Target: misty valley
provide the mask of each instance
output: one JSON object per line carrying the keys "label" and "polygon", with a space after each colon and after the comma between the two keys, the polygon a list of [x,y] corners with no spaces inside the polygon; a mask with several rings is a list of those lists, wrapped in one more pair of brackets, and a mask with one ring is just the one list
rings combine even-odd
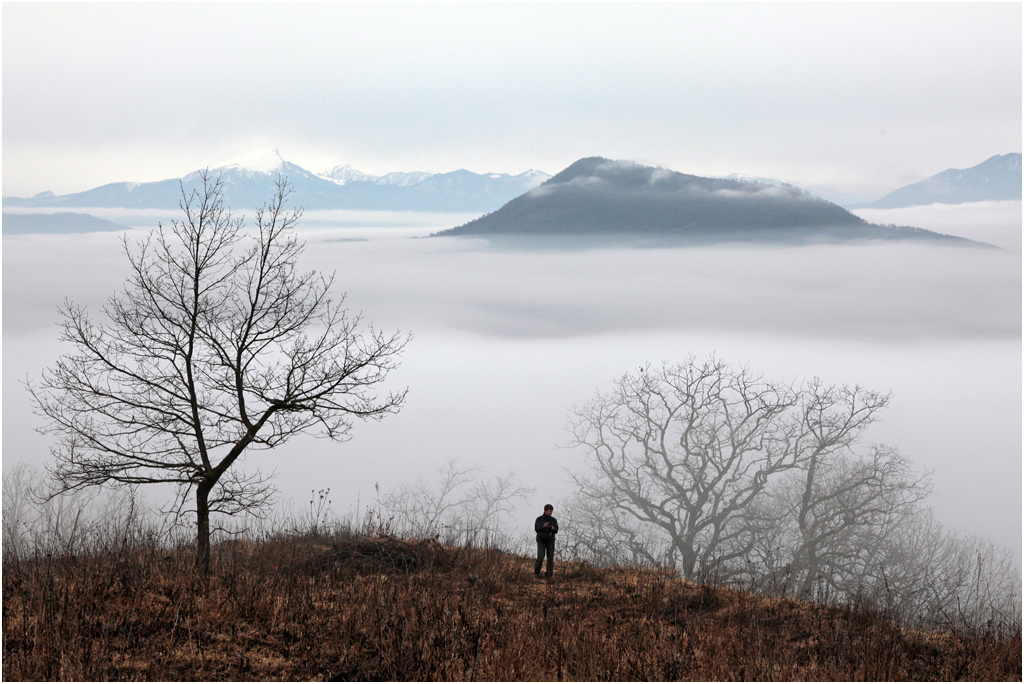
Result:
{"label": "misty valley", "polygon": [[2,262],[3,681],[1019,681],[1024,617],[1024,158],[1021,153],[1022,3],[4,3]]}
{"label": "misty valley", "polygon": [[[270,520],[302,520],[322,526],[380,516],[399,534],[483,534],[519,550],[529,544],[529,522],[539,501],[554,501],[563,518],[562,551],[595,563],[680,565],[684,547],[701,554],[683,575],[765,585],[802,596],[848,598],[865,587],[903,582],[902,610],[937,621],[940,610],[912,591],[926,576],[955,585],[979,569],[969,559],[985,555],[987,591],[1012,607],[1020,555],[1020,317],[1020,252],[940,244],[895,242],[788,246],[740,243],[667,247],[555,246],[472,237],[426,237],[459,220],[457,215],[310,211],[298,222],[303,268],[335,273],[348,305],[380,328],[414,333],[390,385],[410,391],[399,414],[356,426],[351,441],[340,445],[303,436],[270,452],[250,452],[241,464],[245,473],[275,473],[276,503]],[[689,360],[723,362],[732,374],[745,367],[781,397],[813,382],[891,395],[824,470],[813,489],[827,501],[827,487],[865,477],[844,516],[887,500],[887,514],[834,530],[820,552],[830,570],[797,573],[788,552],[802,532],[782,525],[802,469],[787,465],[754,490],[739,487],[760,469],[751,463],[735,466],[732,496],[751,497],[740,513],[702,529],[685,547],[673,542],[667,521],[616,507],[614,470],[595,470],[595,453],[567,427],[584,406],[623,378]],[[4,369],[8,379],[33,375],[64,350],[53,334],[55,308],[66,295],[95,312],[128,275],[116,232],[83,234],[5,236]],[[26,464],[19,476],[32,483],[49,448],[19,384],[7,382],[4,451]],[[1019,204],[985,220],[989,236],[1012,240]],[[911,543],[906,535],[916,535],[915,564],[879,575],[877,569],[897,562],[885,554]],[[781,525],[753,534],[751,512]],[[149,507],[160,508],[159,488],[138,493]],[[644,492],[666,475],[650,469]],[[31,535],[24,531],[12,544],[27,544]]]}
{"label": "misty valley", "polygon": [[[361,574],[366,564],[407,573],[451,563],[453,553],[481,552],[467,581],[486,594],[507,574],[518,593],[539,504],[554,505],[558,541],[539,544],[553,589],[579,597],[622,568],[650,587],[703,587],[702,611],[726,599],[709,591],[743,590],[750,599],[787,597],[899,628],[924,627],[955,635],[928,670],[944,677],[968,638],[992,638],[998,655],[978,659],[1001,669],[1020,626],[1021,270],[1019,200],[863,208],[864,217],[789,184],[692,176],[630,162],[584,158],[556,175],[393,174],[365,178],[344,167],[339,178],[300,173],[300,197],[379,197],[413,188],[439,201],[456,185],[453,212],[294,208],[291,185],[273,170],[303,172],[273,153],[261,165],[197,172],[181,180],[179,213],[161,207],[169,182],[96,189],[133,197],[135,205],[62,211],[97,194],[35,197],[4,213],[4,450],[4,567],[29,568],[43,554],[46,571],[16,575],[32,597],[57,564],[90,554],[99,561],[65,576],[76,587],[98,582],[111,555],[164,553],[175,578],[235,578],[188,596],[237,590],[240,558],[255,564],[242,582],[262,583],[279,574],[306,587],[281,592],[299,613],[307,592],[336,596],[335,572]],[[350,663],[355,679],[420,668],[460,679],[463,666],[433,656],[410,666]],[[512,193],[530,187],[488,215],[459,211],[480,188]],[[271,183],[273,199],[247,216],[230,212],[224,192],[258,192]],[[658,677],[681,677],[674,644],[659,652]],[[1019,155],[1003,155],[978,166],[1020,175]],[[725,672],[748,671],[745,657],[729,657]],[[774,650],[802,679],[801,658]],[[442,620],[428,619],[418,633],[425,640]],[[28,654],[24,671],[50,672]],[[940,173],[927,192],[950,192]],[[400,605],[433,605],[429,592]],[[71,616],[54,629],[83,632]],[[348,598],[345,610],[366,604],[365,594]],[[881,671],[894,678],[898,659],[889,658]],[[165,672],[160,655],[144,671]],[[953,174],[974,182],[987,171]],[[157,616],[153,635],[167,636]],[[128,619],[150,614],[139,605]]]}

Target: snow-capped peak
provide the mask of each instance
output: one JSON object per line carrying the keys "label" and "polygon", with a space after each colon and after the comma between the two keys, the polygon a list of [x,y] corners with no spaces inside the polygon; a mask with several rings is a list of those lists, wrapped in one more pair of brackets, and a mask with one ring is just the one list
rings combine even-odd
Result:
{"label": "snow-capped peak", "polygon": [[340,185],[344,185],[349,181],[371,181],[375,178],[356,169],[348,164],[344,164],[335,166],[329,169],[322,171],[317,175],[321,177],[332,181]]}
{"label": "snow-capped peak", "polygon": [[421,182],[430,178],[433,174],[426,172],[391,172],[375,179],[374,182],[380,185],[390,185],[404,187],[410,186]]}
{"label": "snow-capped peak", "polygon": [[520,178],[529,179],[537,179],[546,180],[552,177],[551,175],[542,171],[532,168],[518,175]]}
{"label": "snow-capped peak", "polygon": [[393,172],[380,176],[369,175],[353,168],[347,164],[333,167],[318,174],[320,177],[330,180],[339,185],[344,185],[350,181],[363,181],[379,185],[410,186],[430,178],[433,174],[425,172]]}
{"label": "snow-capped peak", "polygon": [[276,147],[272,149],[261,150],[250,153],[222,167],[224,169],[235,169],[255,174],[273,174],[284,169],[285,162]]}

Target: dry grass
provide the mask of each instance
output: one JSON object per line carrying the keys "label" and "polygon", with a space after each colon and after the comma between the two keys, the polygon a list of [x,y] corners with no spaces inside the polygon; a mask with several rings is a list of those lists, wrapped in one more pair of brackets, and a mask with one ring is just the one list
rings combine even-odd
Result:
{"label": "dry grass", "polygon": [[192,572],[190,551],[169,552],[150,545],[66,558],[40,558],[5,563],[3,577],[3,679],[8,680],[500,680],[1021,680],[1021,637],[971,636],[902,630],[868,608],[832,608],[688,583],[661,572],[637,569],[596,569],[581,563],[561,564],[551,582],[533,578],[532,560],[493,550],[444,547],[436,543],[340,536],[283,538],[259,543],[231,542],[215,548],[213,575],[206,585]]}

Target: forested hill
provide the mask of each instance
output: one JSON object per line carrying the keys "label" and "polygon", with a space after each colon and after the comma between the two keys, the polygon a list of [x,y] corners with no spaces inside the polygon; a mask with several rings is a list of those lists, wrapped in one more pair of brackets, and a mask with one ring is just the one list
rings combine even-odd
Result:
{"label": "forested hill", "polygon": [[973,244],[969,241],[910,227],[879,226],[869,223],[837,205],[792,186],[773,186],[755,182],[701,177],[631,162],[594,157],[581,159],[532,190],[512,200],[498,210],[463,225],[437,234],[449,236],[587,236],[689,239],[704,241],[748,240],[773,242],[848,241],[871,239],[927,239]]}

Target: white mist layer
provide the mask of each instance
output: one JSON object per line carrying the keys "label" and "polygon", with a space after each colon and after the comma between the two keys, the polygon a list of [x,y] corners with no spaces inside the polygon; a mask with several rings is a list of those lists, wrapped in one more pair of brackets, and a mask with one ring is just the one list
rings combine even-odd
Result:
{"label": "white mist layer", "polygon": [[871,223],[908,225],[988,243],[1019,254],[1022,248],[1022,202],[1018,200],[953,204],[938,204],[892,209],[859,209],[852,212]]}
{"label": "white mist layer", "polygon": [[[310,490],[331,487],[336,513],[372,501],[375,482],[384,490],[424,476],[453,456],[496,475],[511,469],[537,493],[516,515],[525,530],[543,502],[564,500],[570,490],[564,470],[580,468],[581,453],[565,449],[567,409],[610,387],[614,378],[641,365],[715,353],[726,361],[745,362],[770,378],[796,382],[817,375],[829,383],[858,384],[895,395],[867,440],[894,445],[934,475],[933,507],[947,525],[987,536],[1021,554],[1021,252],[901,244],[780,248],[725,247],[665,250],[501,251],[475,239],[404,239],[456,224],[454,218],[396,212],[384,213],[312,213],[302,225],[308,248],[300,266],[334,271],[351,307],[382,329],[408,329],[416,335],[390,385],[411,388],[403,412],[378,424],[357,424],[352,441],[341,445],[304,438],[247,460],[246,468],[276,469],[282,497],[302,502]],[[54,362],[58,354],[56,306],[67,296],[95,310],[122,284],[127,268],[115,234],[4,237],[3,436],[5,464],[50,459],[20,381]],[[983,205],[972,219],[967,208],[933,210],[936,221],[960,211],[966,225],[985,225],[1004,236],[1021,227],[1010,208]]]}

